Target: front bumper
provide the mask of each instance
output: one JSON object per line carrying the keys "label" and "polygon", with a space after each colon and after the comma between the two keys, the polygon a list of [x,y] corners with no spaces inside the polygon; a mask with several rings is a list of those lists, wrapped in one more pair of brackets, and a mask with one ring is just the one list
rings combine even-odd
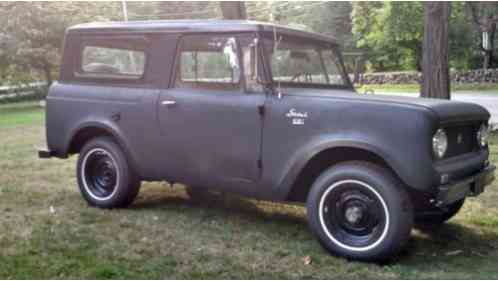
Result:
{"label": "front bumper", "polygon": [[477,196],[483,192],[486,186],[490,184],[495,178],[494,173],[497,167],[493,165],[488,165],[481,171],[474,175],[464,179],[457,182],[446,184],[438,187],[438,191],[435,202],[437,206],[445,206],[467,197]]}

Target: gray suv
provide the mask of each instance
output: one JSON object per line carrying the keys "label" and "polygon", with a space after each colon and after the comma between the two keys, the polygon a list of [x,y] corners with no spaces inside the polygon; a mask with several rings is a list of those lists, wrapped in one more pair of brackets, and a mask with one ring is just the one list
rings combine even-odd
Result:
{"label": "gray suv", "polygon": [[47,148],[38,152],[41,158],[64,158],[78,153],[77,178],[81,194],[90,205],[105,208],[125,207],[131,204],[139,191],[141,181],[162,181],[185,183],[190,196],[201,200],[210,191],[232,192],[257,199],[305,204],[310,228],[324,248],[337,255],[360,260],[386,260],[403,248],[415,223],[440,224],[457,214],[466,197],[479,195],[494,178],[495,167],[488,162],[488,120],[490,116],[487,110],[475,104],[438,100],[365,95],[356,93],[345,70],[338,44],[333,38],[270,24],[245,21],[149,21],[96,23],[73,26],[66,31],[59,82],[52,84],[47,98],[46,119]]}

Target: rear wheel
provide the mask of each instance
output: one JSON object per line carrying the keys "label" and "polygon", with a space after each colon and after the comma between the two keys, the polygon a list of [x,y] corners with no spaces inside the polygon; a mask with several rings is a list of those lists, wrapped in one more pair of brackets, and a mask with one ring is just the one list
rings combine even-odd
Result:
{"label": "rear wheel", "polygon": [[413,212],[411,202],[401,183],[388,171],[381,167],[363,162],[347,162],[333,167],[323,172],[313,185],[307,200],[307,208],[309,224],[313,232],[324,247],[332,253],[349,258],[361,260],[387,260],[400,250],[409,238],[413,222]]}
{"label": "rear wheel", "polygon": [[129,164],[124,152],[110,137],[99,137],[89,141],[80,152],[77,165],[77,176],[79,188],[81,193],[85,199],[90,205],[102,208],[110,208],[125,207],[132,203],[138,193],[140,186],[140,180]]}

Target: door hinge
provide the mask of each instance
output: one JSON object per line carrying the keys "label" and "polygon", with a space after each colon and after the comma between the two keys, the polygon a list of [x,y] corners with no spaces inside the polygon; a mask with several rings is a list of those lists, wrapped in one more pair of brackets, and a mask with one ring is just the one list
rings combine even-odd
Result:
{"label": "door hinge", "polygon": [[257,165],[259,169],[262,169],[262,160],[260,159],[257,160]]}
{"label": "door hinge", "polygon": [[263,105],[259,105],[258,108],[259,115],[264,116],[265,114],[265,106]]}

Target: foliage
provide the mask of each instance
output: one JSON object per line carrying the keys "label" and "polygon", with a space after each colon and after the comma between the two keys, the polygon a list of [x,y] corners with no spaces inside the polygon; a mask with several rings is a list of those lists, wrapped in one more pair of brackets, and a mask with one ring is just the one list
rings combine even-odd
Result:
{"label": "foliage", "polygon": [[3,37],[0,56],[1,70],[4,77],[10,74],[28,73],[32,69],[43,76],[47,83],[51,83],[58,66],[60,58],[62,42],[65,30],[68,26],[78,23],[99,19],[106,20],[111,18],[118,11],[113,3],[87,3],[53,2],[49,3],[35,2],[17,2],[13,3],[0,3],[0,33]]}
{"label": "foliage", "polygon": [[466,10],[467,2],[452,2],[449,29],[449,54],[450,68],[465,70],[479,68],[480,66],[481,55],[479,51],[479,41],[478,39],[481,35],[473,28]]}
{"label": "foliage", "polygon": [[[121,2],[67,2],[28,2],[0,3],[0,84],[17,84],[21,82],[44,79],[50,84],[58,72],[62,43],[65,29],[72,25],[86,22],[119,20],[123,20],[123,14]],[[218,6],[216,2],[129,2],[128,7],[128,15],[130,20],[164,19],[191,18],[211,18],[219,15]]]}
{"label": "foliage", "polygon": [[[220,5],[217,1],[166,1],[164,2],[146,2],[130,3],[129,10],[131,13],[142,14],[146,14],[146,10],[149,9],[154,10],[149,13],[149,15],[153,15],[151,19],[209,19],[221,18],[222,15]],[[141,17],[132,17],[131,20],[136,19],[141,19]],[[140,7],[139,3],[142,3]]]}
{"label": "foliage", "polygon": [[338,40],[345,49],[350,49],[354,47],[352,32],[351,16],[352,8],[351,3],[347,2],[310,2],[306,4],[297,4],[290,2],[272,2],[271,9],[274,14],[274,19],[278,24],[288,25],[307,30],[334,37]]}
{"label": "foliage", "polygon": [[421,58],[421,46],[423,30],[423,10],[421,2],[353,2],[353,32],[359,48],[366,50],[368,56],[369,68],[377,71],[404,70],[420,68]]}
{"label": "foliage", "polygon": [[[364,50],[367,54],[369,70],[374,71],[409,70],[420,69],[423,33],[423,7],[421,2],[353,2],[353,10],[352,17],[354,38],[358,47]],[[480,34],[472,25],[472,21],[467,11],[465,2],[452,2],[451,14],[449,28],[449,55],[450,67],[460,69],[473,69],[480,66]]]}
{"label": "foliage", "polygon": [[[359,48],[367,53],[367,68],[372,71],[413,70],[419,68],[421,55],[421,44],[423,28],[423,11],[421,2],[329,2],[315,1],[302,3],[287,1],[269,2],[265,1],[245,2],[249,19],[274,22],[336,37],[348,52]],[[64,31],[69,25],[94,21],[123,20],[123,14],[121,2],[13,2],[0,4],[0,84],[14,84],[43,79],[49,81],[56,79]],[[450,66],[461,70],[482,67],[481,34],[479,29],[474,22],[468,8],[470,4],[463,2],[453,2],[449,33],[450,59]],[[221,18],[221,10],[218,2],[203,2],[199,1],[185,2],[142,2],[127,2],[129,20],[176,19],[210,19]],[[478,18],[483,19],[495,14],[498,7],[496,3],[476,4]]]}

